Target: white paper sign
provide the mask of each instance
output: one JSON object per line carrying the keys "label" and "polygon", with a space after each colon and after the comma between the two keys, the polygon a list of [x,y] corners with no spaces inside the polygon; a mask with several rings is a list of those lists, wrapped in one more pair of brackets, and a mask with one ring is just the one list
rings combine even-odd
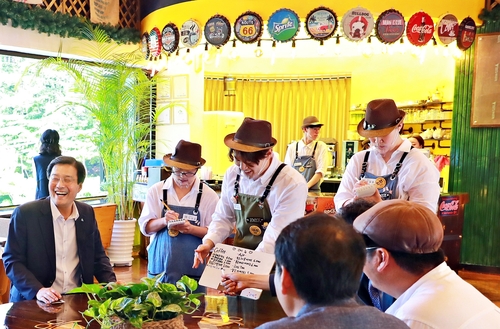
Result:
{"label": "white paper sign", "polygon": [[226,273],[237,272],[247,274],[257,274],[262,275],[269,274],[274,264],[275,259],[274,254],[270,254],[256,251],[253,250],[219,243],[214,248],[200,279],[199,284],[210,288],[217,289],[221,281],[222,270]]}

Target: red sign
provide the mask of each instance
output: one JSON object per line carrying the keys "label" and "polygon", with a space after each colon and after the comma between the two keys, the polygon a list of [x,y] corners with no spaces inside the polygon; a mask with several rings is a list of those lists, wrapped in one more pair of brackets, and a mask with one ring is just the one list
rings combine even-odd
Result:
{"label": "red sign", "polygon": [[454,216],[458,215],[460,205],[459,200],[459,196],[443,196],[440,198],[439,211],[439,215],[442,216]]}
{"label": "red sign", "polygon": [[454,15],[450,14],[445,14],[439,21],[436,28],[437,39],[442,43],[446,45],[456,40],[458,33],[459,28],[457,19]]}
{"label": "red sign", "polygon": [[459,27],[458,35],[457,40],[457,44],[458,48],[464,51],[471,47],[475,39],[476,33],[476,25],[473,19],[467,16],[461,23]]}
{"label": "red sign", "polygon": [[411,17],[408,22],[406,30],[407,37],[410,42],[411,43],[416,46],[422,46],[428,43],[432,38],[434,31],[434,24],[432,19],[427,13],[423,12],[418,12]]}

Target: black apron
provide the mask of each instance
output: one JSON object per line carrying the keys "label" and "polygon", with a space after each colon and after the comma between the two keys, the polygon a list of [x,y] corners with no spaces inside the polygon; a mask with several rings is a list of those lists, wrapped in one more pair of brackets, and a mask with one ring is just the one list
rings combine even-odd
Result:
{"label": "black apron", "polygon": [[[317,165],[314,157],[316,148],[318,143],[316,142],[311,156],[308,155],[298,156],[298,146],[299,142],[296,142],[296,157],[292,166],[304,177],[307,183],[314,176],[317,169]],[[315,185],[308,189],[311,191],[320,191],[320,185],[321,181],[318,181]]]}

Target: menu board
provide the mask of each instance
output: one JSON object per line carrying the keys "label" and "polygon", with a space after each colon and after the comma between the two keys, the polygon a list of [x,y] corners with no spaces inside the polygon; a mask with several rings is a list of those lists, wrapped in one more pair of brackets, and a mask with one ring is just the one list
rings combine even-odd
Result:
{"label": "menu board", "polygon": [[274,255],[253,250],[219,243],[215,246],[203,272],[199,282],[200,285],[216,289],[218,288],[221,281],[221,277],[222,273],[227,273],[236,272],[246,274],[257,274],[262,275],[269,274],[274,264],[275,259]]}

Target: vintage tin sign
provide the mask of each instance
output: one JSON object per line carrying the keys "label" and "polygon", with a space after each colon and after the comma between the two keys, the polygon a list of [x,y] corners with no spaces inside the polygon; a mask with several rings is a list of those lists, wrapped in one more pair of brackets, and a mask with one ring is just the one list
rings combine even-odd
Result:
{"label": "vintage tin sign", "polygon": [[432,39],[434,31],[434,24],[432,18],[427,13],[423,12],[419,12],[410,17],[408,22],[406,32],[407,37],[410,42],[411,43],[416,46],[422,46],[428,43]]}
{"label": "vintage tin sign", "polygon": [[370,11],[366,9],[361,7],[357,7],[349,10],[343,15],[342,24],[343,31],[345,36],[348,40],[355,41],[360,41],[368,37],[371,33],[373,29],[374,25],[374,20],[373,16]]}
{"label": "vintage tin sign", "polygon": [[150,56],[149,41],[150,37],[148,33],[146,31],[141,37],[141,51],[143,54],[145,59],[148,59]]}
{"label": "vintage tin sign", "polygon": [[236,20],[234,24],[234,29],[235,35],[237,39],[244,43],[253,43],[257,41],[261,36],[263,32],[262,26],[263,24],[262,18],[257,14],[249,11],[239,16]]}
{"label": "vintage tin sign", "polygon": [[333,36],[337,28],[338,24],[337,16],[331,9],[324,7],[320,7],[312,10],[306,17],[305,26],[306,24],[306,30],[312,39],[319,40],[324,40],[328,39]]}
{"label": "vintage tin sign", "polygon": [[404,33],[405,29],[405,21],[403,15],[399,12],[393,9],[389,9],[391,10],[384,11],[378,18],[375,24],[375,29],[377,38],[383,43],[391,44],[399,40]]}
{"label": "vintage tin sign", "polygon": [[268,20],[268,31],[271,37],[276,41],[282,42],[286,42],[291,40],[297,35],[300,25],[299,17],[295,12],[289,9],[284,8],[278,10],[271,15]]}
{"label": "vintage tin sign", "polygon": [[184,22],[180,30],[180,39],[182,44],[186,47],[192,48],[197,46],[201,40],[201,34],[200,27],[199,23],[194,20],[188,20]]}
{"label": "vintage tin sign", "polygon": [[227,18],[221,15],[214,15],[206,22],[204,30],[205,40],[206,38],[207,42],[217,47],[222,46],[227,43],[230,37],[231,33],[230,23]]}
{"label": "vintage tin sign", "polygon": [[442,196],[440,199],[439,207],[438,212],[439,212],[439,216],[454,216],[458,215],[459,211],[460,204],[459,200],[459,196]]}
{"label": "vintage tin sign", "polygon": [[436,25],[435,35],[437,40],[442,44],[447,45],[453,42],[457,38],[459,26],[458,25],[458,20],[455,15],[450,14],[446,14],[439,19]]}
{"label": "vintage tin sign", "polygon": [[180,34],[179,36],[179,31],[175,24],[171,23],[170,23],[166,25],[165,26],[162,31],[162,46],[165,51],[169,53],[173,53],[177,49],[179,42]]}
{"label": "vintage tin sign", "polygon": [[158,28],[154,27],[150,32],[150,37],[149,46],[150,52],[152,57],[158,57],[161,53],[162,48],[161,39],[161,34]]}
{"label": "vintage tin sign", "polygon": [[467,16],[461,23],[459,27],[457,39],[457,44],[458,48],[464,51],[471,47],[474,42],[476,34],[476,25],[473,19]]}

